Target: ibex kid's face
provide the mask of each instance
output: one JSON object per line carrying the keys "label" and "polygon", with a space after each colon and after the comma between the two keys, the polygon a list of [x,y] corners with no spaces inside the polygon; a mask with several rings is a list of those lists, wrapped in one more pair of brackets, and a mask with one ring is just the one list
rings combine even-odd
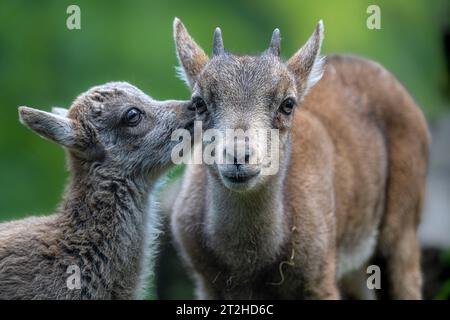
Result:
{"label": "ibex kid's face", "polygon": [[[219,152],[223,153],[224,163],[210,165],[209,169],[213,176],[218,177],[227,188],[234,190],[250,190],[267,181],[267,176],[261,174],[262,165],[269,162],[265,158],[268,154],[266,147],[271,143],[269,134],[268,141],[261,140],[256,133],[277,129],[279,140],[279,161],[282,162],[287,152],[294,110],[311,87],[322,77],[323,62],[319,55],[323,34],[323,26],[320,22],[308,42],[285,64],[280,58],[280,36],[277,28],[273,33],[269,49],[258,56],[240,56],[229,53],[224,50],[221,31],[217,28],[214,34],[213,55],[210,59],[188,34],[184,26],[177,18],[174,24],[174,34],[182,75],[192,90],[192,99],[197,115],[197,119],[202,121],[204,129],[215,129],[223,133],[228,129],[244,131],[244,135],[231,141],[226,140]],[[235,151],[239,145],[243,145],[245,150],[239,154]]]}
{"label": "ibex kid's face", "polygon": [[155,101],[137,88],[127,83],[121,82],[115,82],[95,87],[80,95],[68,110],[56,108],[50,113],[26,107],[19,107],[20,121],[41,136],[62,145],[67,148],[76,159],[83,163],[90,163],[96,161],[115,167],[125,174],[157,174],[171,164],[170,154],[172,146],[171,137],[172,131],[179,128],[191,128],[193,119],[193,112],[189,111],[190,101]]}

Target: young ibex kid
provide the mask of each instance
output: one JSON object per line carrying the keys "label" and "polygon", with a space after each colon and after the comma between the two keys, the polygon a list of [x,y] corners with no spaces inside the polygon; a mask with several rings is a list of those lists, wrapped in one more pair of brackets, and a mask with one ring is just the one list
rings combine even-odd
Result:
{"label": "young ibex kid", "polygon": [[72,175],[60,207],[53,216],[36,217],[0,224],[0,299],[127,299],[136,298],[147,274],[153,234],[148,231],[148,201],[152,183],[170,164],[171,134],[174,129],[187,127],[191,121],[188,110],[191,102],[173,101],[156,102],[131,84],[117,82],[95,87],[78,97],[67,112],[56,109],[58,114],[45,112],[26,107],[19,107],[20,121],[41,136],[61,145],[68,151],[68,162]]}
{"label": "young ibex kid", "polygon": [[[200,298],[281,298],[338,299],[341,295],[337,283],[352,271],[362,268],[375,252],[386,258],[386,272],[392,299],[421,299],[421,274],[419,264],[419,246],[416,235],[423,198],[429,146],[429,135],[426,122],[420,110],[399,82],[380,65],[364,59],[346,56],[331,56],[324,59],[319,56],[323,35],[323,24],[319,23],[309,41],[285,63],[280,58],[280,37],[278,29],[274,31],[269,48],[259,56],[235,55],[224,50],[220,29],[216,29],[211,60],[189,35],[181,22],[174,20],[174,36],[181,69],[191,89],[198,120],[202,120],[204,129],[240,129],[251,133],[253,129],[277,129],[279,133],[279,169],[276,175],[261,175],[261,161],[251,159],[261,155],[258,139],[249,139],[245,155],[233,163],[189,165],[185,174],[181,192],[173,208],[172,231],[183,258],[192,270]],[[234,150],[226,142],[218,152],[235,159]],[[362,289],[367,284],[364,277],[359,284]]]}

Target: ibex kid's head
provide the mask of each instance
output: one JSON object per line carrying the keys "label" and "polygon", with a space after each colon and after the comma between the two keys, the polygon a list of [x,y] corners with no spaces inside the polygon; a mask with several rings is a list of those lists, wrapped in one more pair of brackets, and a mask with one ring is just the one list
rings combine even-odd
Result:
{"label": "ibex kid's head", "polygon": [[21,122],[39,135],[61,145],[69,150],[72,159],[83,168],[95,162],[118,169],[125,175],[146,174],[158,174],[170,164],[170,152],[172,147],[171,134],[174,129],[190,127],[193,120],[193,113],[188,110],[191,105],[190,101],[155,101],[137,88],[125,82],[114,82],[94,87],[79,96],[68,110],[61,108],[53,108],[52,113],[42,111],[26,107],[19,107],[19,116]]}
{"label": "ibex kid's head", "polygon": [[[295,108],[315,83],[320,80],[323,72],[323,59],[319,56],[323,35],[323,25],[320,21],[310,39],[285,63],[280,58],[280,34],[278,29],[274,30],[268,50],[257,56],[237,55],[227,52],[224,47],[220,28],[215,29],[213,44],[213,54],[210,59],[190,36],[181,21],[174,19],[174,32],[177,54],[180,64],[180,73],[192,90],[192,99],[196,112],[196,119],[202,121],[204,130],[212,128],[221,131],[229,129],[245,131],[250,136],[240,143],[245,145],[244,157],[238,157],[234,146],[225,141],[222,150],[224,159],[232,158],[231,162],[221,163],[208,166],[211,174],[216,177],[229,189],[243,191],[253,189],[267,181],[268,177],[260,174],[264,159],[261,159],[261,140],[251,136],[259,130],[277,129],[279,134],[279,155],[280,163],[284,159],[288,149],[290,128]],[[257,157],[258,161],[252,161],[252,157]],[[234,140],[235,145],[241,142]]]}

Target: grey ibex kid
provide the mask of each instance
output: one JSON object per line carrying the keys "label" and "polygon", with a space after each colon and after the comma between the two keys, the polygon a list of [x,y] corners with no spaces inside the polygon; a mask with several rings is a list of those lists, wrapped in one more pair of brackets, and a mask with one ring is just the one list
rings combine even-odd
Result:
{"label": "grey ibex kid", "polygon": [[153,181],[170,165],[171,131],[190,125],[189,102],[175,101],[155,101],[133,86],[127,83],[117,82],[95,87],[78,97],[67,112],[49,113],[26,107],[18,108],[21,122],[41,136],[61,145],[68,151],[68,162],[72,175],[60,207],[53,216],[36,217],[0,224],[0,299],[129,299],[139,297],[138,292],[147,274],[149,263],[148,258],[152,252],[150,246],[153,235],[148,228],[148,200]]}
{"label": "grey ibex kid", "polygon": [[[386,274],[389,280],[382,288],[389,287],[392,298],[421,298],[421,275],[419,263],[419,246],[416,235],[423,198],[429,146],[429,134],[423,114],[399,82],[380,65],[364,59],[346,56],[331,56],[324,59],[319,56],[323,35],[323,26],[320,22],[308,42],[285,63],[280,58],[280,37],[278,29],[274,31],[269,49],[257,56],[235,55],[224,50],[220,29],[215,32],[212,58],[208,57],[189,35],[181,22],[174,20],[174,36],[181,69],[191,89],[198,120],[202,120],[204,129],[240,129],[251,133],[253,129],[279,129],[279,169],[276,175],[261,175],[261,162],[251,160],[261,154],[258,139],[249,139],[245,157],[236,158],[233,147],[223,143],[223,149],[215,151],[235,160],[230,163],[188,165],[180,194],[173,208],[172,231],[186,263],[193,271],[199,298],[291,298],[336,299],[342,296],[338,286],[345,275],[358,277],[358,270],[366,271],[364,266],[375,252],[386,258]],[[359,278],[359,289],[364,288],[367,278]]]}

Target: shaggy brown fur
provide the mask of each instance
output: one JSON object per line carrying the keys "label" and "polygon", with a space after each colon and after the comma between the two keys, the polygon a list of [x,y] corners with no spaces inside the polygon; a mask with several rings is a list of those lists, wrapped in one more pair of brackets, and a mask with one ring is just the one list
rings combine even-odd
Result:
{"label": "shaggy brown fur", "polygon": [[[429,147],[429,134],[423,114],[399,82],[379,64],[364,59],[347,56],[331,56],[326,58],[322,79],[312,88],[322,67],[318,55],[321,39],[321,24],[306,45],[285,64],[277,55],[277,30],[274,35],[270,49],[260,56],[237,56],[227,52],[216,54],[204,64],[205,56],[198,57],[199,49],[178,19],[174,25],[178,56],[196,100],[203,99],[208,108],[197,117],[209,128],[248,128],[254,126],[280,129],[280,170],[275,176],[263,177],[254,174],[255,166],[243,164],[238,167],[215,165],[189,165],[184,176],[180,195],[173,208],[172,229],[176,243],[185,262],[192,271],[199,298],[283,298],[336,299],[341,297],[337,282],[352,271],[361,268],[376,251],[387,259],[387,269],[382,271],[388,275],[392,299],[421,299],[421,275],[419,263],[419,247],[416,236],[423,199]],[[293,113],[286,115],[283,111],[283,100],[290,96],[296,98],[297,104]],[[231,183],[226,170],[249,179],[244,183]]]}

